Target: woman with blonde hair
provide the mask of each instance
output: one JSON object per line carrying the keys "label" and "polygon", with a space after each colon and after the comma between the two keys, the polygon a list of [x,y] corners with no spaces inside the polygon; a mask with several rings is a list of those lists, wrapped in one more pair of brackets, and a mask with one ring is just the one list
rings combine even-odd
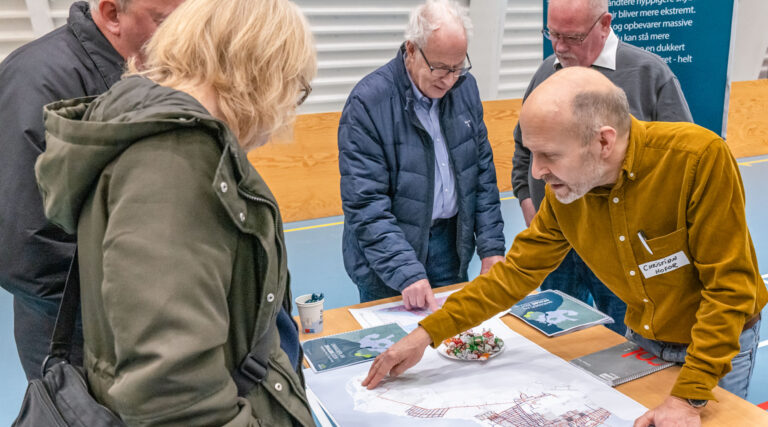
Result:
{"label": "woman with blonde hair", "polygon": [[264,143],[271,134],[290,125],[297,104],[308,95],[316,67],[314,44],[306,21],[296,6],[288,0],[187,0],[161,25],[146,47],[141,71],[132,65],[127,76],[103,96],[57,102],[46,107],[47,149],[37,160],[36,171],[47,217],[70,232],[77,231],[85,353],[84,366],[93,396],[130,425],[313,425],[303,385],[297,327],[289,315],[291,310],[285,247],[279,210],[269,189],[246,158],[246,151]]}

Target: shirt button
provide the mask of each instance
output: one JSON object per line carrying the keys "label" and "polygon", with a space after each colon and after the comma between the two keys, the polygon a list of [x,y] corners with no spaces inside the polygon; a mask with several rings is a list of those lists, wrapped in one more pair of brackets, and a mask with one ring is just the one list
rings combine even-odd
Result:
{"label": "shirt button", "polygon": [[446,163],[441,163],[441,166],[445,167],[446,165]]}
{"label": "shirt button", "polygon": [[226,193],[228,189],[228,186],[226,182],[221,182],[220,184],[220,188],[222,193]]}
{"label": "shirt button", "polygon": [[630,171],[629,176],[630,178],[634,178],[635,174],[631,172]]}
{"label": "shirt button", "polygon": [[239,218],[241,222],[244,222],[246,218],[246,216],[244,212],[240,212],[239,214]]}
{"label": "shirt button", "polygon": [[614,197],[612,200],[615,204],[619,203],[619,199],[618,197]]}
{"label": "shirt button", "polygon": [[273,293],[269,293],[267,296],[267,301],[269,302],[273,302],[275,298]]}
{"label": "shirt button", "polygon": [[645,303],[648,303],[650,301],[647,299],[643,299],[644,304]]}
{"label": "shirt button", "polygon": [[283,387],[281,383],[276,383],[274,386],[275,390],[279,392],[280,390],[281,392]]}
{"label": "shirt button", "polygon": [[635,274],[636,274],[634,270],[630,270],[629,272],[630,276],[635,276]]}
{"label": "shirt button", "polygon": [[644,329],[647,330],[649,330],[650,329],[649,325],[644,325]]}
{"label": "shirt button", "polygon": [[625,237],[624,235],[620,235],[619,238],[619,239],[621,242],[625,241]]}

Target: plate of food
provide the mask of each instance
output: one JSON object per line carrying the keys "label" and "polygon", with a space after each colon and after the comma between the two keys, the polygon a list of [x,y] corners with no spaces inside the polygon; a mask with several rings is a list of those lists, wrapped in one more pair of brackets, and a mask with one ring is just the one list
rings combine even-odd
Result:
{"label": "plate of food", "polygon": [[438,353],[449,359],[467,361],[483,361],[494,357],[501,353],[504,348],[504,342],[501,338],[497,337],[489,330],[484,329],[481,333],[475,333],[471,330],[466,331],[445,340],[437,347]]}

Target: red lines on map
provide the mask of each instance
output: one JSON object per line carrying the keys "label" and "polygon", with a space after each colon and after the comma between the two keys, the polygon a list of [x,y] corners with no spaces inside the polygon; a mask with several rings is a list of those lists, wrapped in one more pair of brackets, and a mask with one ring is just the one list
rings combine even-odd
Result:
{"label": "red lines on map", "polygon": [[441,418],[447,412],[449,408],[427,409],[415,406],[411,406],[406,412],[407,415],[412,417],[419,418]]}
{"label": "red lines on map", "polygon": [[483,421],[493,426],[510,427],[546,426],[551,427],[592,427],[602,425],[612,414],[604,408],[589,408],[581,410],[569,410],[553,418],[549,418],[536,410],[536,402],[546,397],[557,397],[549,393],[543,393],[533,396],[522,393],[510,402],[501,402],[490,404],[467,405],[438,408],[425,408],[405,402],[401,402],[384,396],[389,390],[384,390],[377,398],[408,406],[405,415],[416,418],[443,418],[452,409],[477,408],[481,410],[490,406],[512,405],[501,411],[488,410],[474,415],[478,420]]}

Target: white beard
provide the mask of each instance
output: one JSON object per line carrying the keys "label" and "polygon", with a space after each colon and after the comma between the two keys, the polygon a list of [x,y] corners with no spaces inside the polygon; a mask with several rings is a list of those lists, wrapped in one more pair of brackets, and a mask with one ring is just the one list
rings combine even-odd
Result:
{"label": "white beard", "polygon": [[[565,194],[560,194],[555,190],[555,195],[558,201],[564,204],[569,204],[583,196],[592,189],[599,185],[605,170],[605,165],[585,152],[584,159],[585,159],[583,167],[584,173],[581,180],[572,184],[565,184]],[[558,179],[554,183],[559,184],[563,182]]]}

